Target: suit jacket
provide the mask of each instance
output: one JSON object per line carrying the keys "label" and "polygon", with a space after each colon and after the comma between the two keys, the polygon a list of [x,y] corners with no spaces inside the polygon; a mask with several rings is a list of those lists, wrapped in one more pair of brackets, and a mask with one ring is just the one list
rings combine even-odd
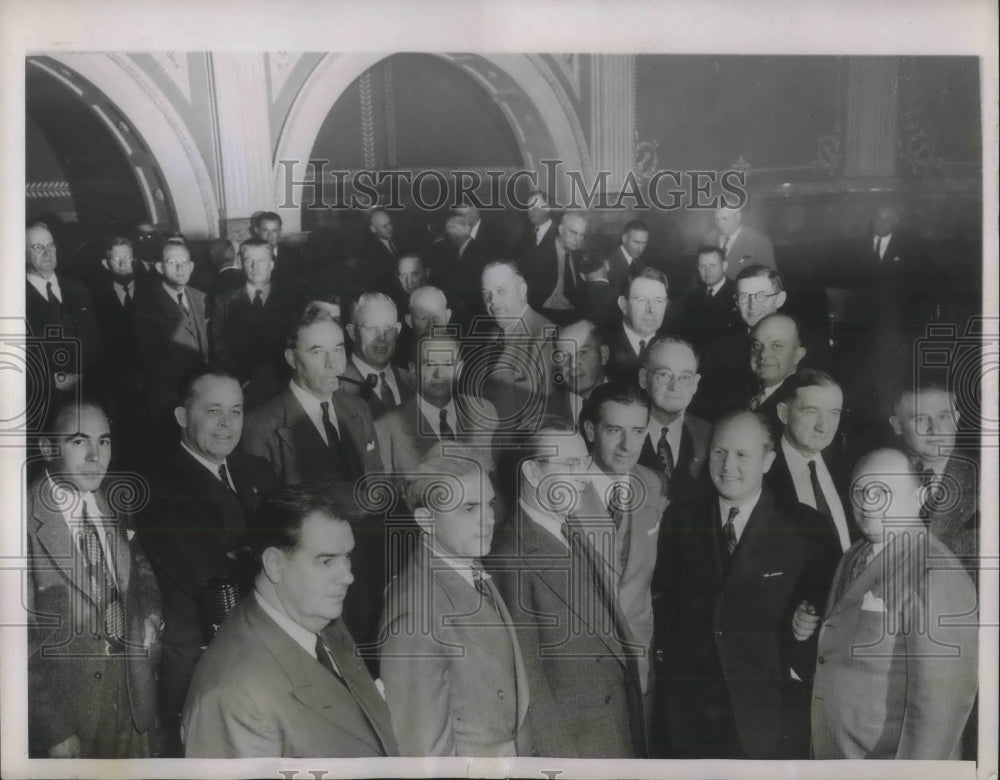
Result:
{"label": "suit jacket", "polygon": [[555,240],[558,233],[559,219],[552,216],[552,221],[543,236],[541,242],[537,242],[535,226],[526,221],[522,237],[519,259],[523,259],[527,253],[552,244]]}
{"label": "suit jacket", "polygon": [[214,360],[235,374],[243,384],[267,363],[279,359],[283,350],[285,333],[296,313],[296,297],[281,288],[272,286],[270,293],[260,312],[254,308],[245,283],[219,296],[214,303],[209,329],[211,353]]}
{"label": "suit jacket", "polygon": [[[636,354],[626,333],[624,323],[620,317],[612,329],[608,331],[608,343],[610,350],[609,360],[605,366],[605,373],[609,381],[635,385],[638,385],[638,374],[641,364],[640,355]],[[646,339],[647,345],[657,336],[653,335]]]}
{"label": "suit jacket", "polygon": [[545,235],[547,240],[549,232],[553,234],[553,241],[544,240],[540,245],[532,246],[526,251],[522,260],[522,272],[528,285],[528,304],[532,309],[537,311],[542,309],[544,304],[554,290],[558,277],[558,255],[554,238],[558,228],[554,224]]}
{"label": "suit jacket", "polygon": [[962,733],[975,699],[978,679],[977,595],[970,579],[945,546],[932,535],[900,530],[851,584],[849,576],[867,544],[860,540],[845,554],[834,576],[830,599],[819,634],[817,666],[812,696],[812,745],[814,759],[959,759]]}
{"label": "suit jacket", "polygon": [[[699,747],[716,736],[698,727],[700,716],[717,708],[730,708],[742,754],[749,758],[808,757],[808,744],[795,744],[793,724],[801,724],[806,712],[797,712],[787,703],[803,700],[803,683],[792,679],[793,669],[802,681],[808,680],[815,644],[799,643],[791,635],[792,615],[803,598],[822,610],[833,569],[803,535],[787,533],[789,528],[816,526],[815,510],[800,504],[779,506],[765,487],[731,558],[727,560],[717,497],[690,501],[673,512],[671,525],[661,533],[654,588],[655,638],[659,688],[656,707],[667,735],[667,754],[676,758],[700,756]],[[725,693],[716,695],[720,684]]]}
{"label": "suit jacket", "polygon": [[[688,499],[705,493],[705,479],[712,425],[692,414],[685,412],[681,435],[680,452],[675,461],[674,470],[668,485],[668,495],[672,501]],[[652,442],[647,434],[640,456],[639,463],[658,473],[663,473],[656,452],[656,442]]]}
{"label": "suit jacket", "polygon": [[432,247],[429,263],[435,285],[444,292],[449,306],[452,311],[451,323],[457,325],[465,325],[477,316],[485,316],[485,309],[482,302],[481,287],[482,271],[487,262],[487,257],[483,250],[483,246],[474,241],[469,242],[460,257],[457,249],[449,239],[443,239]]}
{"label": "suit jacket", "polygon": [[528,675],[508,609],[498,600],[501,625],[496,612],[472,585],[431,550],[425,536],[402,573],[389,582],[380,632],[381,642],[380,669],[393,725],[403,756],[452,756],[511,757],[531,754],[530,732],[526,719],[530,700]]}
{"label": "suit jacket", "polygon": [[618,305],[619,290],[613,281],[607,280],[599,280],[580,283],[580,291],[577,299],[576,312],[578,316],[589,320],[599,327],[605,329],[613,327],[621,318],[621,311]]}
{"label": "suit jacket", "polygon": [[529,670],[539,669],[530,680],[533,702],[539,702],[539,691],[545,685],[557,707],[551,712],[536,710],[537,726],[532,729],[539,755],[578,758],[630,758],[646,756],[641,688],[635,658],[642,650],[631,637],[616,598],[612,575],[595,550],[584,552],[584,545],[574,543],[571,549],[537,524],[518,506],[511,524],[495,531],[492,551],[485,561],[516,623],[518,636]]}
{"label": "suit jacket", "polygon": [[[727,276],[734,280],[743,269],[752,265],[762,265],[775,269],[777,268],[772,245],[769,238],[749,225],[742,224],[738,234],[726,253],[727,264]],[[722,246],[721,235],[717,229],[713,229],[706,236],[704,242],[709,245]]]}
{"label": "suit jacket", "polygon": [[185,374],[209,359],[209,337],[206,309],[206,297],[201,291],[191,287],[186,288],[187,298],[191,305],[190,326],[186,323],[175,296],[171,297],[161,283],[138,288],[134,304],[134,315],[137,341],[148,379],[147,390],[147,401],[151,412],[155,415],[165,412],[176,406],[178,385]]}
{"label": "suit jacket", "polygon": [[[138,370],[140,363],[137,344],[135,338],[133,312],[124,308],[115,290],[113,278],[109,274],[92,288],[92,299],[96,320],[104,347],[102,366],[118,377],[123,377],[131,374]],[[139,284],[135,282],[133,288],[133,307]]]}
{"label": "suit jacket", "polygon": [[[389,410],[372,388],[367,384],[367,378],[362,376],[352,361],[348,361],[346,368],[341,377],[340,389],[345,393],[362,399],[370,407],[372,418],[377,418]],[[386,368],[387,372],[391,371],[395,379],[399,394],[399,403],[404,403],[412,395],[398,368],[391,364]]]}
{"label": "suit jacket", "polygon": [[[104,526],[125,615],[125,640],[128,652],[120,657],[126,668],[127,692],[107,691],[93,682],[100,679],[107,659],[105,637],[80,628],[91,624],[97,609],[89,579],[79,559],[78,549],[59,506],[65,506],[72,491],[55,494],[46,472],[29,485],[26,513],[26,534],[28,562],[28,721],[29,753],[34,757],[47,757],[48,749],[87,728],[86,723],[95,716],[111,713],[97,702],[108,705],[108,697],[131,712],[132,726],[141,733],[152,727],[156,712],[155,671],[159,656],[158,643],[145,652],[142,647],[145,617],[162,614],[159,589],[149,564],[138,543],[126,536],[127,518],[109,501],[105,486],[93,494],[103,517],[117,517],[117,526]],[[87,744],[83,744],[83,757],[112,758],[127,756],[98,756],[89,753]]]}
{"label": "suit jacket", "polygon": [[339,390],[333,393],[332,400],[342,442],[349,447],[348,454],[352,464],[351,473],[342,475],[336,471],[335,462],[326,443],[288,386],[283,391],[255,408],[246,419],[240,444],[241,451],[267,459],[280,483],[287,485],[305,482],[319,483],[340,479],[353,480],[370,471],[381,472],[381,462],[373,421],[368,406],[358,398]]}
{"label": "suit jacket", "polygon": [[228,617],[197,667],[181,720],[186,757],[234,758],[251,757],[374,757],[398,754],[387,708],[362,662],[355,657],[354,641],[341,620],[331,622],[321,634],[344,681],[340,680],[309,654],[264,612],[253,594],[248,594]]}
{"label": "suit jacket", "polygon": [[[388,472],[398,474],[410,472],[439,440],[419,410],[418,399],[414,396],[395,408],[384,413],[374,422],[384,469]],[[497,427],[497,413],[492,403],[483,399],[455,396],[457,420],[449,421],[456,434],[456,442],[491,450]]]}
{"label": "suit jacket", "polygon": [[506,255],[508,251],[508,243],[502,229],[499,225],[481,218],[475,236],[471,242],[477,254],[482,256],[487,263]]}
{"label": "suit jacket", "polygon": [[978,461],[971,453],[956,451],[948,458],[942,478],[938,481],[942,492],[930,491],[924,505],[929,530],[958,558],[971,574],[978,569],[978,548],[980,469]]}
{"label": "suit jacket", "polygon": [[212,637],[205,633],[202,601],[205,584],[212,578],[227,578],[238,582],[241,592],[248,590],[252,579],[252,566],[245,553],[239,561],[229,556],[244,547],[247,518],[264,496],[273,489],[276,481],[269,464],[261,458],[234,452],[227,459],[228,472],[237,492],[233,492],[180,446],[167,461],[158,463],[150,482],[150,501],[138,520],[139,538],[151,562],[163,595],[165,627],[163,635],[164,653],[161,669],[161,710],[180,714],[191,675],[202,648]]}
{"label": "suit jacket", "polygon": [[744,330],[736,302],[736,285],[734,280],[727,277],[722,286],[711,298],[707,296],[707,287],[699,281],[686,294],[681,305],[683,316],[682,332],[685,338],[702,349],[714,342],[732,333]]}

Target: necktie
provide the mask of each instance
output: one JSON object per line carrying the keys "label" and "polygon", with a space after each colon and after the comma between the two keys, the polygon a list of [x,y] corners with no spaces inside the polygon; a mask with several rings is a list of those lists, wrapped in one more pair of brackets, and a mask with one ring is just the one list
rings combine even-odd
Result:
{"label": "necktie", "polygon": [[253,303],[254,309],[262,309],[263,307],[262,291],[258,289],[255,292]]}
{"label": "necktie", "polygon": [[54,293],[52,282],[47,282],[46,285],[47,297],[48,303],[56,307],[61,307],[61,303]]}
{"label": "necktie", "polygon": [[380,372],[378,375],[380,385],[380,389],[379,393],[380,399],[387,409],[391,409],[396,405],[394,396],[390,388],[386,382],[386,376],[385,372]]}
{"label": "necktie", "polygon": [[817,471],[817,465],[815,460],[810,460],[808,463],[810,482],[814,494],[815,502],[815,506],[818,511],[829,519],[833,518],[832,512],[825,497],[820,484]]}
{"label": "necktie", "polygon": [[450,440],[454,441],[456,437],[454,431],[447,421],[447,409],[441,409],[439,419],[440,440]]}
{"label": "necktie", "polygon": [[130,311],[132,307],[133,297],[130,288],[126,286],[123,288],[124,294],[123,306],[126,311]]}
{"label": "necktie", "polygon": [[321,408],[324,430],[326,434],[329,448],[339,453],[341,448],[341,441],[337,429],[332,422],[330,416],[329,402],[321,402],[320,406]]}
{"label": "necktie", "polygon": [[639,341],[639,354],[638,356],[641,362],[645,357],[647,342],[644,338]]}
{"label": "necktie", "polygon": [[881,236],[877,236],[876,239],[874,250],[876,260],[881,260],[881,250],[883,238]]}
{"label": "necktie", "polygon": [[232,485],[229,478],[228,471],[224,463],[219,465],[218,470],[218,474],[221,482],[227,489],[231,491],[233,490]]}
{"label": "necktie", "polygon": [[731,242],[731,236],[724,236],[722,242],[720,246],[724,255],[728,254],[729,247]]}
{"label": "necktie", "polygon": [[873,546],[870,542],[866,542],[865,546],[854,562],[847,582],[847,586],[853,583],[870,564],[874,557],[875,553]]}
{"label": "necktie", "polygon": [[391,254],[394,256],[397,254],[396,248],[394,243],[390,240],[388,243],[388,246]]}
{"label": "necktie", "polygon": [[104,635],[109,641],[122,642],[125,636],[125,625],[124,610],[95,526],[89,515],[85,502],[81,509],[82,527],[79,532],[79,541],[91,587],[91,594],[99,609],[103,614],[103,625]]}
{"label": "necktie", "polygon": [[662,469],[668,481],[671,479],[675,465],[671,448],[667,440],[668,433],[668,429],[665,425],[661,430],[661,434],[657,446],[657,455]]}
{"label": "necktie", "polygon": [[747,407],[749,411],[757,411],[766,398],[766,394],[764,388],[760,388],[750,400]]}
{"label": "necktie", "polygon": [[188,316],[190,313],[184,301],[184,297],[183,293],[177,293],[177,297],[178,305],[181,310],[185,316]]}
{"label": "necktie", "polygon": [[619,578],[623,576],[628,562],[631,537],[631,525],[629,519],[626,515],[625,504],[627,500],[627,488],[620,483],[616,483],[612,489],[611,499],[608,504],[608,513],[615,523],[618,550]]}
{"label": "necktie", "polygon": [[497,615],[502,615],[498,602],[499,598],[493,587],[492,582],[486,577],[481,565],[477,562],[473,562],[471,570],[475,587],[485,601]]}
{"label": "necktie", "polygon": [[714,291],[712,287],[707,287],[706,290],[706,296],[710,301],[714,296]]}
{"label": "necktie", "polygon": [[344,684],[344,679],[334,664],[330,655],[320,635],[317,634],[315,650],[317,659],[321,665],[325,668],[340,682]]}
{"label": "necktie", "polygon": [[730,557],[732,556],[738,542],[735,530],[734,519],[739,513],[739,508],[734,506],[729,509],[727,520],[723,527],[727,551]]}

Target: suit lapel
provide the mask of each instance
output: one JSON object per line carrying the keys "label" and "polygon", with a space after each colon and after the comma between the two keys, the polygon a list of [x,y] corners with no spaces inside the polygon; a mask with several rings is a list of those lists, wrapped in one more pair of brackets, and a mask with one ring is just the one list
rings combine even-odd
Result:
{"label": "suit lapel", "polygon": [[122,528],[118,514],[110,508],[103,490],[99,490],[93,493],[95,502],[103,518],[111,518],[114,522],[104,526],[107,544],[114,554],[115,577],[118,590],[123,596],[128,590],[131,571],[131,551],[126,532]]}
{"label": "suit lapel", "polygon": [[[47,476],[42,476],[35,484],[33,495],[33,519],[36,525],[35,535],[39,543],[45,551],[54,565],[74,587],[93,601],[90,587],[84,567],[82,556],[75,553],[74,541],[68,525],[63,515],[57,508],[63,503],[53,493]],[[79,508],[75,503],[71,511],[78,512]],[[80,499],[74,490],[73,495],[77,503]]]}
{"label": "suit lapel", "polygon": [[[297,452],[301,455],[319,455],[329,449],[321,436],[290,388],[286,387],[282,394],[282,400],[284,411],[284,425],[276,430],[278,434],[292,450]],[[307,447],[311,452],[302,452],[303,446]],[[341,415],[337,412],[339,421]]]}
{"label": "suit lapel", "polygon": [[347,406],[342,395],[338,392],[333,393],[332,400],[340,427],[341,440],[347,445],[346,453],[351,465],[352,477],[356,478],[361,476],[364,472],[364,455],[368,443],[365,439],[364,426],[359,414]]}

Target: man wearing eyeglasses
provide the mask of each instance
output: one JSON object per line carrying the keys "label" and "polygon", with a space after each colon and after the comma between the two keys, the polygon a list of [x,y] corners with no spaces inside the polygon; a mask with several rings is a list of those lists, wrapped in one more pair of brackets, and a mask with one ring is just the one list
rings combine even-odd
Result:
{"label": "man wearing eyeglasses", "polygon": [[206,313],[206,297],[203,292],[188,285],[194,266],[188,249],[182,239],[167,239],[156,267],[162,278],[160,283],[139,288],[135,304],[135,324],[137,341],[148,379],[147,390],[147,405],[155,424],[165,425],[167,436],[172,438],[175,432],[172,416],[176,403],[176,394],[181,380],[199,364],[209,360],[209,337]]}
{"label": "man wearing eyeglasses", "polygon": [[711,429],[710,424],[687,411],[698,388],[701,377],[698,371],[698,360],[694,348],[686,341],[672,337],[656,338],[650,346],[642,368],[639,373],[639,384],[649,395],[652,403],[650,417],[639,463],[665,476],[671,499],[689,497],[698,490],[699,481],[704,475]]}
{"label": "man wearing eyeglasses", "polygon": [[392,362],[401,325],[398,319],[396,305],[388,295],[380,292],[369,292],[361,295],[354,307],[351,322],[346,325],[351,340],[352,354],[343,372],[343,390],[364,399],[371,409],[372,417],[376,418],[408,399],[411,394],[409,387],[402,379]]}
{"label": "man wearing eyeglasses", "polygon": [[668,283],[664,274],[652,267],[642,267],[628,282],[627,293],[619,297],[618,301],[622,316],[621,323],[609,331],[610,358],[605,370],[610,381],[635,385],[638,381],[638,372],[649,345],[663,327],[668,301]]}
{"label": "man wearing eyeglasses", "polygon": [[[30,334],[37,338],[46,338],[48,329],[59,329],[44,347],[47,380],[44,386],[33,384],[38,380],[34,372],[28,372],[28,400],[50,398],[52,391],[70,392],[76,386],[82,373],[96,365],[102,350],[101,340],[94,321],[94,312],[90,296],[85,286],[76,280],[57,274],[57,249],[50,231],[44,223],[38,222],[26,228],[26,314]],[[63,348],[67,339],[79,339],[79,352]],[[42,420],[29,420],[29,427],[39,426]]]}

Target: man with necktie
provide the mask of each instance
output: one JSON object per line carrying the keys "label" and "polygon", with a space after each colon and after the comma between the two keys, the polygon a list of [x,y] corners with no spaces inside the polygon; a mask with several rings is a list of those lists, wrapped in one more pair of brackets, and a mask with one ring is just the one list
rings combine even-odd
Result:
{"label": "man with necktie", "polygon": [[391,297],[382,292],[367,292],[360,296],[353,308],[351,322],[346,325],[352,348],[352,355],[344,370],[342,387],[345,392],[358,395],[367,402],[374,419],[408,399],[411,393],[408,385],[404,383],[392,361],[396,350],[398,336],[401,328],[396,307]]}
{"label": "man with necktie", "polygon": [[263,502],[250,521],[250,543],[258,569],[252,589],[231,612],[196,668],[181,722],[186,757],[217,758],[278,757],[324,757],[345,758],[391,756],[398,753],[386,705],[362,661],[356,656],[354,640],[342,616],[345,598],[354,579],[352,572],[353,529],[360,516],[351,485],[337,485],[316,491],[303,486],[286,487]]}
{"label": "man with necktie", "polygon": [[577,301],[576,296],[580,281],[574,259],[576,253],[582,250],[588,229],[588,220],[582,212],[566,211],[556,229],[556,236],[553,242],[544,241],[525,253],[522,264],[523,273],[528,287],[528,301],[531,307],[558,324],[564,323],[572,319]]}
{"label": "man with necktie", "polygon": [[743,223],[743,208],[730,208],[722,206],[714,212],[715,228],[706,235],[704,243],[721,248],[727,261],[726,274],[734,280],[744,268],[754,265],[762,265],[776,270],[776,265],[773,248],[769,238],[750,226]]}
{"label": "man with necktie", "polygon": [[668,302],[668,281],[665,275],[654,268],[646,266],[640,269],[629,279],[625,293],[617,298],[622,319],[608,330],[608,342],[610,349],[610,356],[605,370],[610,382],[637,384],[639,370],[649,345],[655,337],[663,331]]}
{"label": "man with necktie", "polygon": [[775,457],[770,428],[762,417],[752,412],[735,412],[720,419],[710,442],[708,471],[715,490],[710,501],[699,495],[672,510],[670,525],[661,535],[654,582],[655,644],[658,686],[653,739],[656,756],[676,758],[808,758],[807,714],[797,705],[816,660],[808,640],[793,636],[793,622],[797,613],[822,612],[833,568],[804,537],[787,529],[824,522],[812,509],[800,504],[779,504],[762,482]]}
{"label": "man with necktie", "polygon": [[28,638],[28,728],[29,756],[36,758],[148,758],[149,736],[156,714],[155,668],[159,653],[159,633],[163,626],[160,593],[148,561],[129,530],[130,522],[114,496],[129,488],[120,474],[105,482],[111,455],[111,434],[108,418],[99,404],[73,401],[56,406],[40,443],[45,462],[45,470],[29,485],[26,510]]}
{"label": "man with necktie", "polygon": [[920,518],[919,483],[904,452],[885,449],[865,455],[854,470],[851,491],[853,514],[864,535],[848,550],[837,569],[819,633],[816,672],[812,696],[812,753],[818,759],[956,760],[975,757],[961,752],[963,730],[972,710],[978,686],[978,629],[976,593],[970,578],[943,543],[927,531]]}

